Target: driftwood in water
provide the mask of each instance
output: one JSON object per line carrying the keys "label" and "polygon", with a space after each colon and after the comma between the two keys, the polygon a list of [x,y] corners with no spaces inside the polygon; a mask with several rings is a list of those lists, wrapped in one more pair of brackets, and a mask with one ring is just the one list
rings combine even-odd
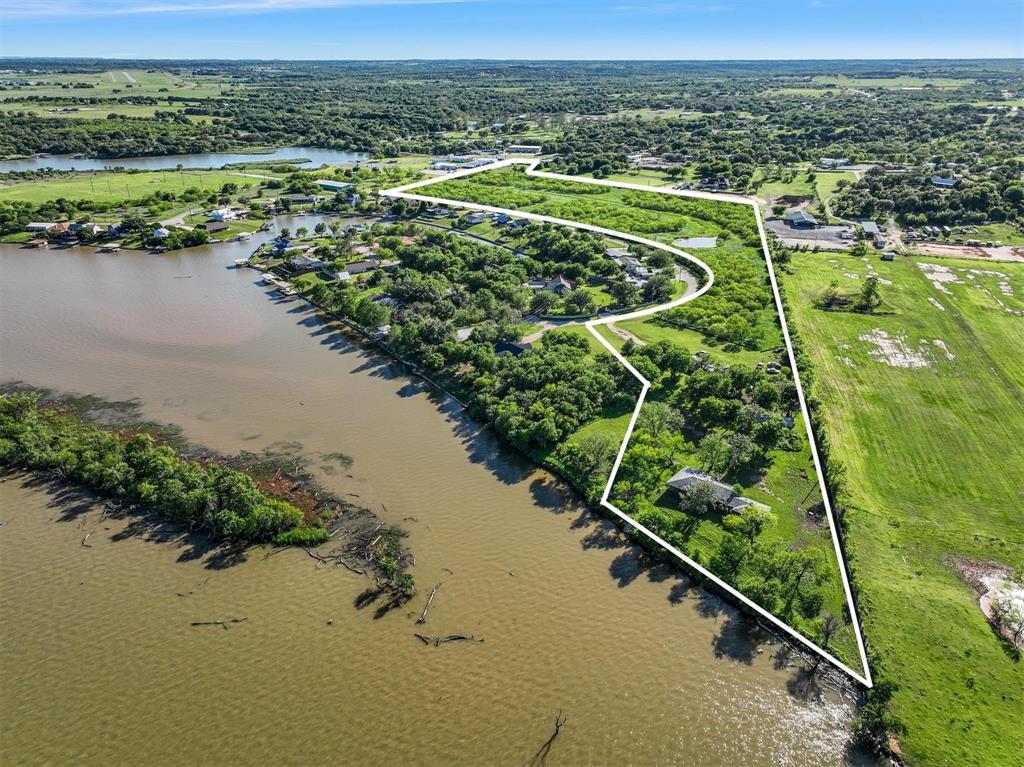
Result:
{"label": "driftwood in water", "polygon": [[213,621],[194,621],[190,624],[194,627],[203,626],[211,626],[218,625],[222,627],[226,630],[230,627],[231,624],[239,624],[247,621],[247,617],[240,618],[235,618]]}
{"label": "driftwood in water", "polygon": [[318,564],[317,567],[323,564],[327,564],[334,562],[342,565],[347,569],[359,575],[365,575],[365,571],[359,569],[346,562],[342,555],[333,553],[327,556],[324,556],[305,547],[304,551],[311,557],[317,560]]}
{"label": "driftwood in water", "polygon": [[551,735],[534,755],[527,764],[530,767],[541,767],[545,764],[553,743],[559,734],[561,729],[566,724],[566,719],[559,710],[555,717],[554,730]]}
{"label": "driftwood in water", "polygon": [[431,592],[420,616],[416,624],[424,624],[427,619],[427,614],[433,600],[441,584],[442,583],[438,583]]}
{"label": "driftwood in water", "polygon": [[93,532],[90,532],[85,535],[80,544],[81,547],[92,547],[91,544],[86,543]]}
{"label": "driftwood in water", "polygon": [[443,637],[439,636],[430,637],[417,633],[413,635],[425,644],[437,647],[445,643],[461,641],[471,641],[481,643],[485,641],[482,639],[478,639],[472,635],[454,634]]}

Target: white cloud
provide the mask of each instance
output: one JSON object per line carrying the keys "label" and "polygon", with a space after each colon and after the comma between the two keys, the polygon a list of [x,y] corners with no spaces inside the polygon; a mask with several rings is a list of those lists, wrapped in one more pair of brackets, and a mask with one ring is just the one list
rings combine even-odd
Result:
{"label": "white cloud", "polygon": [[0,17],[8,20],[12,19],[46,17],[57,19],[77,18],[91,16],[117,16],[177,14],[234,13],[262,13],[308,9],[321,9],[407,5],[446,4],[468,2],[473,0],[143,0],[139,2],[127,0],[41,0],[31,3],[20,0],[0,0]]}

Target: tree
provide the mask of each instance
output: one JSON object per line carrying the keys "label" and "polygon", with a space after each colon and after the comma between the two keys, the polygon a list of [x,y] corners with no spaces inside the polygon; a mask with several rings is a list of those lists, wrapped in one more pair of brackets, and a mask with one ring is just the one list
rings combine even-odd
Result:
{"label": "tree", "polygon": [[680,509],[688,514],[698,517],[709,516],[720,506],[721,502],[717,489],[710,481],[698,480],[689,485],[680,492]]}
{"label": "tree", "polygon": [[672,432],[681,432],[685,423],[685,417],[677,410],[666,403],[647,401],[640,412],[637,423],[637,427],[657,438],[667,431]]}
{"label": "tree", "polygon": [[672,280],[668,275],[662,274],[656,274],[645,283],[643,290],[643,296],[646,301],[652,303],[659,303],[667,301],[671,298],[672,292]]}
{"label": "tree", "polygon": [[592,314],[595,310],[596,306],[593,295],[585,290],[581,289],[575,289],[565,299],[565,305],[567,313],[573,314],[586,315]]}
{"label": "tree", "polygon": [[703,467],[707,470],[715,472],[722,470],[728,465],[731,451],[725,433],[721,430],[715,430],[702,438],[698,446],[697,454]]}
{"label": "tree", "polygon": [[608,289],[611,294],[616,300],[620,306],[631,306],[639,303],[641,295],[640,289],[633,283],[626,281],[618,281],[611,284]]}
{"label": "tree", "polygon": [[536,292],[531,298],[530,303],[530,309],[531,313],[544,314],[550,311],[558,301],[557,297],[552,293],[544,290]]}
{"label": "tree", "polygon": [[609,462],[618,444],[616,437],[608,432],[593,432],[583,436],[574,443],[578,449],[581,462],[579,467],[584,475],[590,475],[601,470]]}
{"label": "tree", "polygon": [[871,312],[880,305],[881,299],[878,286],[879,282],[878,278],[872,275],[867,277],[864,282],[859,295],[855,303],[855,308],[861,312]]}
{"label": "tree", "polygon": [[710,568],[716,574],[728,580],[734,580],[750,556],[752,551],[748,541],[744,536],[730,533],[724,536],[720,545],[710,562]]}
{"label": "tree", "polygon": [[775,516],[766,508],[751,504],[734,513],[728,515],[724,518],[723,523],[727,529],[744,536],[753,547],[756,538],[775,522]]}

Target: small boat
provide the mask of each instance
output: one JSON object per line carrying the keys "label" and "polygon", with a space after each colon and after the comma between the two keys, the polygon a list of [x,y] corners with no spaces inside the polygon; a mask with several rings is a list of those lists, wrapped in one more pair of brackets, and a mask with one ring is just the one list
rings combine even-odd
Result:
{"label": "small boat", "polygon": [[236,268],[240,268],[247,265],[249,261],[249,257],[234,259],[233,262]]}
{"label": "small boat", "polygon": [[242,232],[237,235],[234,239],[237,241],[246,241],[251,238],[251,234],[247,232]]}

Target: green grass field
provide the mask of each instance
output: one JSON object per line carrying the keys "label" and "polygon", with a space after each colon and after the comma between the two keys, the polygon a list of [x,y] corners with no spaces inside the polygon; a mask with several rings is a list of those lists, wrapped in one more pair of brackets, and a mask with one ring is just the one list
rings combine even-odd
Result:
{"label": "green grass field", "polygon": [[1024,245],[1024,232],[1012,224],[1003,222],[978,225],[976,233],[964,235],[964,239],[977,239],[985,241],[998,241],[1005,245]]}
{"label": "green grass field", "polygon": [[[12,97],[42,96],[46,97],[89,98],[148,96],[160,98],[171,95],[200,98],[219,95],[226,85],[212,77],[190,76],[180,76],[165,72],[150,72],[139,69],[129,69],[90,73],[75,73],[35,74],[24,77],[32,84],[10,88],[7,93]],[[62,87],[83,84],[94,86],[88,88]]]}
{"label": "green grass field", "polygon": [[21,182],[0,185],[0,200],[17,200],[37,203],[62,198],[73,200],[86,200],[108,203],[139,199],[160,191],[180,192],[191,187],[197,187],[210,192],[220,189],[225,183],[236,183],[239,188],[254,187],[259,184],[259,180],[224,171],[206,171],[186,170],[182,172],[166,171],[81,173],[69,176],[39,181]]}
{"label": "green grass field", "polygon": [[[761,286],[768,280],[767,264],[760,249],[752,244],[758,240],[752,209],[731,203],[681,200],[651,193],[603,187],[576,182],[539,179],[520,172],[498,170],[438,183],[424,190],[430,196],[464,200],[547,214],[574,221],[595,224],[666,242],[685,236],[719,236],[718,247],[700,250],[700,256],[719,276],[704,301],[727,291],[730,279]],[[802,421],[797,419],[792,449],[772,452],[770,466],[766,472],[726,477],[747,497],[769,504],[778,519],[766,540],[786,542],[790,547],[818,547],[830,569],[824,608],[842,616],[845,600],[828,528],[811,523],[808,511],[820,498],[817,479]],[[716,360],[724,364],[753,364],[775,358],[771,351],[730,351],[711,343],[697,331],[674,328],[653,319],[626,321],[622,325],[645,341],[669,340],[691,351],[713,347]],[[720,519],[703,519],[684,546],[688,554],[709,562],[725,532]],[[831,639],[830,650],[838,657],[859,669],[856,641],[848,623]],[[775,305],[767,304],[759,318],[766,350],[782,344]],[[700,465],[695,457],[696,445],[688,436],[679,454],[673,454],[673,466]],[[683,516],[662,485],[652,501],[670,514]],[[821,624],[793,616],[793,625],[814,639]],[[601,334],[618,348],[623,341],[604,328]],[[590,424],[579,432],[601,427]],[[674,472],[665,469],[664,480]]]}
{"label": "green grass field", "polygon": [[[73,104],[55,105],[48,104],[44,105],[30,102],[10,102],[0,105],[0,109],[7,112],[31,112],[39,116],[62,119],[81,120],[89,120],[104,119],[111,114],[133,117],[153,117],[156,112],[181,112],[187,104],[179,102],[141,105],[137,104],[122,104],[114,102],[103,104],[94,104],[78,106]],[[207,115],[189,116],[189,119],[210,119]],[[64,111],[70,108],[75,111]]]}
{"label": "green grass field", "polygon": [[812,81],[824,85],[834,85],[838,87],[871,88],[922,88],[928,86],[936,88],[956,88],[971,84],[975,81],[971,79],[946,78],[938,77],[925,79],[911,76],[850,78],[845,76],[815,76]]}
{"label": "green grass field", "polygon": [[[917,263],[932,263],[923,257],[871,263],[883,280],[882,295],[890,314],[872,316],[818,311],[811,304],[833,278],[845,282],[844,273],[866,274],[867,266],[853,257],[799,253],[784,281],[791,302],[791,322],[802,335],[816,374],[814,393],[821,401],[833,453],[846,467],[847,544],[863,609],[862,617],[877,673],[900,684],[892,708],[909,730],[902,744],[912,763],[946,765],[1018,765],[1024,750],[1024,668],[997,639],[979,608],[976,595],[945,559],[951,555],[1024,566],[1024,405],[1024,266],[949,260],[934,261],[952,271],[960,284],[945,282],[949,295],[933,285]],[[865,338],[880,329],[902,342],[921,366],[901,367]],[[972,269],[1002,273],[1005,277],[970,273]],[[1003,281],[1015,295],[1005,295],[998,283]],[[945,343],[952,360],[935,341]]]}

